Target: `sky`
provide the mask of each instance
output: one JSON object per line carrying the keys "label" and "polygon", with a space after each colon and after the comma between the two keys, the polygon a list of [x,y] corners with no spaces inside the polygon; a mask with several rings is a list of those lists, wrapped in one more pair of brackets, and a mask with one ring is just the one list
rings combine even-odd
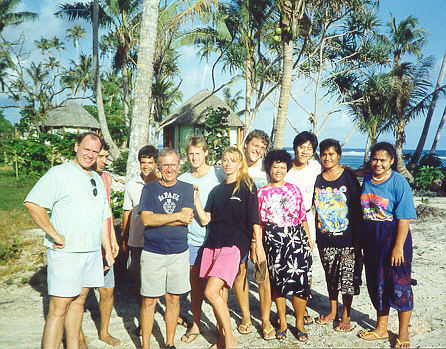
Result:
{"label": "sky", "polygon": [[[446,0],[381,0],[378,11],[378,17],[383,25],[390,20],[391,12],[398,22],[412,15],[418,18],[419,26],[427,29],[429,35],[427,44],[422,51],[424,56],[434,56],[435,66],[431,73],[431,80],[435,83],[438,76],[443,56],[446,48],[444,36],[446,32],[444,22],[446,15]],[[87,38],[80,41],[80,52],[91,54],[91,25],[85,21],[69,22],[52,15],[58,10],[58,5],[70,1],[50,0],[23,0],[17,11],[25,10],[39,13],[39,20],[32,22],[25,22],[19,26],[6,28],[3,35],[6,39],[13,40],[23,32],[28,43],[28,47],[32,47],[35,40],[39,40],[41,36],[48,38],[58,36],[62,41],[66,41],[66,49],[62,54],[62,67],[69,65],[69,61],[75,57],[75,50],[72,43],[65,40],[66,30],[75,24],[83,26],[87,33]],[[204,88],[212,90],[212,81],[208,70],[204,76],[206,68],[205,62],[200,60],[193,47],[185,47],[180,50],[179,66],[181,71],[182,81],[180,89],[183,93],[183,102]],[[331,137],[343,141],[352,129],[352,123],[347,113],[339,113],[330,119],[323,130],[319,135],[320,140]],[[410,122],[406,128],[406,139],[405,150],[416,149],[425,118],[421,117]],[[271,131],[273,108],[272,103],[266,102],[262,106],[253,127],[263,129],[268,135]],[[310,123],[300,107],[294,102],[290,101],[288,115],[299,131],[310,130]],[[439,98],[436,106],[426,144],[424,149],[430,149],[435,134],[446,104],[444,98]],[[301,85],[294,83],[292,87],[292,92],[306,108],[312,109],[313,104],[311,94],[303,96],[300,92]],[[344,147],[364,149],[366,136],[356,131]],[[285,131],[284,147],[291,147],[295,132],[287,123]],[[230,76],[220,73],[218,67],[215,71],[217,86],[228,81]],[[446,128],[443,128],[442,134],[437,149],[446,150]],[[14,105],[5,94],[0,94],[0,106]],[[13,109],[5,109],[4,113],[11,122],[15,122],[16,114]],[[391,132],[380,137],[380,141],[394,142],[394,137]],[[41,58],[39,51],[35,50],[28,59],[39,62]],[[233,94],[238,90],[243,90],[243,83],[234,86]],[[106,69],[107,62],[106,57],[102,64],[102,69]]]}

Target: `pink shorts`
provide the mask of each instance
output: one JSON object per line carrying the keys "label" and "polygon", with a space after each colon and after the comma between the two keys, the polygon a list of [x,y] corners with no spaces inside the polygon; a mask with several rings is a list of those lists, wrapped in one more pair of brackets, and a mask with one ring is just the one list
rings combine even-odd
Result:
{"label": "pink shorts", "polygon": [[231,288],[238,272],[240,261],[240,252],[239,247],[233,246],[231,247],[227,247],[212,249],[204,248],[200,268],[200,277],[204,278],[215,277],[225,281],[226,285]]}

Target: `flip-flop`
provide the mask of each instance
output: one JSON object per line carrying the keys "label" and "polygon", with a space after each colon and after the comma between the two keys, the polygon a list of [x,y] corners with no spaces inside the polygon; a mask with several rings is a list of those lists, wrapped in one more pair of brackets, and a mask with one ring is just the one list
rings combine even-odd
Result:
{"label": "flip-flop", "polygon": [[183,318],[178,317],[177,324],[177,325],[184,326],[186,328],[188,327],[188,323],[187,320],[186,320]]}
{"label": "flip-flop", "polygon": [[[302,331],[298,329],[297,330],[297,335],[298,335],[297,337],[298,341],[302,342],[306,342],[308,339],[308,335],[307,333]],[[304,338],[303,340],[300,338]]]}
{"label": "flip-flop", "polygon": [[286,340],[287,336],[287,329],[282,330],[284,331],[277,331],[276,333],[276,337],[279,341],[283,341]]}
{"label": "flip-flop", "polygon": [[244,324],[240,324],[237,328],[238,332],[241,334],[246,335],[252,332],[252,327],[251,329],[252,324],[250,320],[248,323]]}
{"label": "flip-flop", "polygon": [[409,345],[410,348],[410,341],[400,341],[398,337],[396,340],[395,348],[403,348],[403,345]]}
{"label": "flip-flop", "polygon": [[313,318],[310,315],[306,314],[308,315],[304,315],[304,325],[310,325],[314,323],[314,322]]}
{"label": "flip-flop", "polygon": [[335,331],[342,332],[350,332],[356,327],[349,324],[345,325],[340,322],[334,328]]}
{"label": "flip-flop", "polygon": [[[366,341],[384,340],[390,338],[387,336],[381,336],[376,333],[377,332],[368,331],[364,331],[359,333],[360,338]],[[366,338],[363,336],[366,336],[371,335],[375,336],[370,338]]]}
{"label": "flip-flop", "polygon": [[[191,343],[201,335],[201,333],[197,332],[186,332],[181,338],[181,342],[186,343]],[[190,340],[188,339],[192,337],[192,339]]]}
{"label": "flip-flop", "polygon": [[315,321],[317,325],[318,324],[322,325],[325,324],[332,323],[335,319],[331,317],[321,314]]}
{"label": "flip-flop", "polygon": [[266,330],[267,329],[263,329],[263,339],[267,341],[270,340],[272,340],[276,338],[274,326],[273,328],[271,325],[270,329]]}

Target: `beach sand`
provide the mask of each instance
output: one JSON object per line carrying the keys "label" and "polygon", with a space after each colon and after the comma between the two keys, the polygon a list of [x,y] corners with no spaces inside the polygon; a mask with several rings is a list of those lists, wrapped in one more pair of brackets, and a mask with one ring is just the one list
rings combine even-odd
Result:
{"label": "beach sand", "polygon": [[[411,224],[414,248],[412,276],[419,283],[413,288],[415,296],[415,307],[412,314],[410,330],[412,347],[446,347],[446,198],[429,198],[429,203],[422,203],[419,197],[415,201],[420,217]],[[252,264],[249,273],[250,297],[250,306],[252,314],[253,331],[247,335],[240,335],[235,328],[241,321],[239,309],[234,294],[230,291],[229,305],[234,333],[239,347],[278,348],[321,347],[354,348],[390,347],[394,344],[398,327],[396,310],[391,310],[389,323],[390,339],[368,342],[362,340],[357,335],[361,330],[373,328],[376,323],[376,313],[370,302],[365,284],[364,272],[360,296],[354,296],[351,318],[355,329],[349,333],[334,332],[332,324],[322,325],[313,324],[306,327],[310,339],[305,344],[298,342],[295,336],[295,320],[290,301],[287,306],[288,338],[284,341],[264,341],[261,336],[261,326],[257,288],[252,278]],[[39,348],[49,298],[46,291],[46,280],[45,269],[38,257],[44,251],[36,247],[22,254],[20,261],[24,264],[23,272],[1,278],[0,299],[0,348]],[[121,348],[133,348],[141,346],[140,338],[134,334],[138,322],[139,310],[137,297],[129,292],[129,288],[123,280],[122,273],[118,272],[117,286],[115,292],[115,305],[110,322],[110,333],[121,340]],[[203,304],[202,335],[190,344],[184,344],[179,340],[186,330],[183,326],[177,326],[175,342],[176,348],[206,348],[215,343],[216,337],[215,319],[209,302]],[[315,317],[320,313],[328,313],[329,305],[323,272],[316,248],[313,255],[313,277],[312,297],[308,307],[310,315]],[[91,291],[86,303],[83,322],[83,328],[89,348],[112,348],[97,338],[97,330],[99,326],[98,295],[97,291]],[[164,347],[165,326],[163,317],[165,306],[162,300],[156,308],[155,323],[151,343],[151,347]],[[181,303],[181,314],[191,319],[189,299],[185,297]],[[42,232],[36,229],[22,234],[40,239]],[[277,317],[274,304],[270,315],[272,319]]]}

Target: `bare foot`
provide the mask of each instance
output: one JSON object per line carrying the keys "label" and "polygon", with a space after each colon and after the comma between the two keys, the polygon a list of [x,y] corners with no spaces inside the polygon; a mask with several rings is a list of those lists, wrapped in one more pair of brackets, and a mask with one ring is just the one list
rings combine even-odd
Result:
{"label": "bare foot", "polygon": [[103,336],[101,335],[99,335],[99,339],[112,346],[118,346],[121,344],[120,340],[112,336],[108,333],[107,334]]}
{"label": "bare foot", "polygon": [[87,346],[85,337],[81,328],[79,339],[79,348],[82,349],[88,349],[88,346]]}
{"label": "bare foot", "polygon": [[235,338],[231,332],[231,334],[225,337],[225,348],[236,348],[237,342]]}

